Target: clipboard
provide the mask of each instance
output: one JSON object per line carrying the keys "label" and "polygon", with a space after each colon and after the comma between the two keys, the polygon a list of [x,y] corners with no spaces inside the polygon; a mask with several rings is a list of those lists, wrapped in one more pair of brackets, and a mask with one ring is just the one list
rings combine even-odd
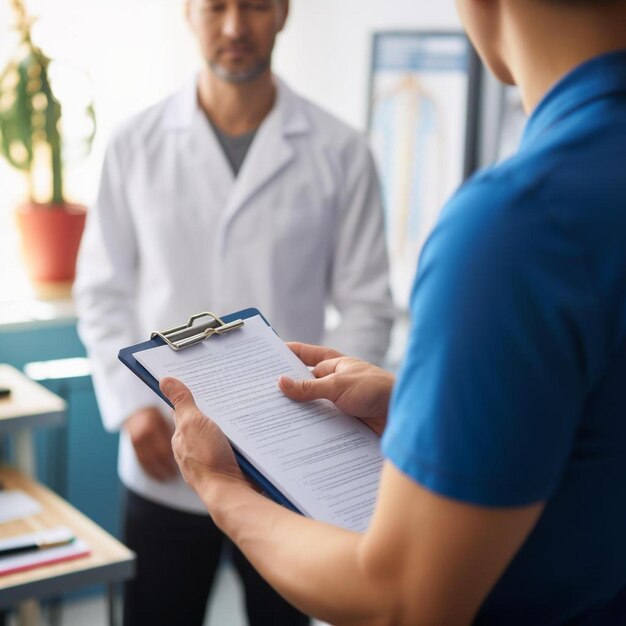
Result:
{"label": "clipboard", "polygon": [[[135,359],[134,354],[146,350],[165,345],[169,345],[171,349],[178,351],[197,344],[202,341],[209,340],[212,336],[235,331],[245,325],[245,320],[259,315],[267,325],[271,326],[257,308],[248,308],[221,317],[209,312],[200,313],[190,317],[187,323],[167,330],[153,332],[150,340],[121,349],[118,354],[119,360],[127,367],[172,408],[171,402],[160,392],[159,381]],[[276,502],[295,512],[302,514],[300,510],[287,498],[247,459],[233,446],[233,450],[237,461],[241,469],[253,482],[259,486],[266,495]],[[205,317],[207,321],[195,323]]]}

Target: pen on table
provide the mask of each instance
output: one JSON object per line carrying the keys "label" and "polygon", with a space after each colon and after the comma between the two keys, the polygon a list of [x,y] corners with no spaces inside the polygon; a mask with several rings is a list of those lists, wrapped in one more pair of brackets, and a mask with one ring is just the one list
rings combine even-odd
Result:
{"label": "pen on table", "polygon": [[75,537],[72,536],[58,541],[41,541],[18,545],[4,548],[0,548],[0,558],[28,552],[32,552],[42,550],[68,545],[75,541]]}

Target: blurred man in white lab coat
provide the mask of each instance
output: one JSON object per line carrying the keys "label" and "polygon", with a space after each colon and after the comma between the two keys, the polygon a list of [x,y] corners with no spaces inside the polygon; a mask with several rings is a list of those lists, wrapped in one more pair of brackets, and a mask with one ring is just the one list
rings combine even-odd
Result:
{"label": "blurred man in white lab coat", "polygon": [[[187,0],[187,16],[206,62],[198,77],[180,92],[133,118],[113,137],[106,156],[97,204],[91,210],[81,251],[75,292],[80,334],[92,360],[95,386],[106,429],[121,430],[119,472],[127,491],[125,538],[138,555],[137,578],[126,588],[125,625],[201,624],[223,540],[197,496],[185,485],[175,465],[170,444],[173,426],[166,406],[116,360],[119,348],[148,338],[151,331],[178,325],[195,312],[210,310],[223,314],[251,306],[259,307],[283,339],[328,344],[376,363],[382,360],[388,344],[392,314],[378,182],[365,138],[290,90],[271,73],[272,49],[288,15],[288,0]],[[248,617],[251,624],[301,624],[309,621],[279,598],[236,551],[233,558],[245,585]],[[324,336],[325,308],[330,301],[338,309],[342,321],[330,335]]]}

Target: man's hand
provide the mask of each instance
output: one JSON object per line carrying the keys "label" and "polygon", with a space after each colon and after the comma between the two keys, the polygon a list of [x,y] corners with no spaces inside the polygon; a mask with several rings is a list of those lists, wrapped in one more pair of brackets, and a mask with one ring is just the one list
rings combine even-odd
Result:
{"label": "man's hand", "polygon": [[171,444],[175,459],[186,482],[203,498],[207,495],[207,488],[222,480],[248,483],[238,465],[231,447],[226,437],[217,425],[197,408],[190,390],[181,382],[173,378],[164,378],[160,383],[161,390],[174,406],[174,416],[176,428]]}
{"label": "man's hand", "polygon": [[126,420],[123,426],[130,438],[139,462],[148,475],[158,481],[163,482],[176,477],[177,470],[170,442],[173,431],[173,427],[156,407],[148,407],[135,412]]}
{"label": "man's hand", "polygon": [[278,385],[285,395],[297,401],[306,401],[323,398],[330,400],[341,410],[360,419],[381,436],[386,424],[389,402],[395,378],[390,372],[355,358],[347,357],[336,351],[328,348],[294,342],[286,344],[306,365],[314,366],[312,371],[316,379],[295,381],[282,375]]}

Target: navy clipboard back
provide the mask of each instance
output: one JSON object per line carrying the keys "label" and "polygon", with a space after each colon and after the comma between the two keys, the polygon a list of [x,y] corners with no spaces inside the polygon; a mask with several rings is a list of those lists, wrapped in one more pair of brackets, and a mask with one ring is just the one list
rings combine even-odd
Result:
{"label": "navy clipboard back", "polygon": [[[165,402],[173,408],[170,402],[162,393],[159,387],[159,381],[135,359],[134,353],[169,344],[167,334],[164,338],[161,332],[149,340],[138,344],[121,349],[118,354],[119,360],[137,376]],[[256,484],[262,489],[264,493],[276,502],[296,512],[301,513],[258,469],[233,446],[233,450],[237,461],[243,472]],[[271,326],[257,308],[249,308],[216,318],[220,324],[210,323],[201,326],[217,329],[221,324],[226,325],[234,324],[236,329],[238,320],[244,320],[259,315],[267,325]],[[190,318],[188,324],[163,332],[183,335],[182,344],[186,341],[184,329],[193,328],[192,324],[194,320],[207,314],[201,314]],[[213,332],[208,332],[204,338],[209,340]],[[188,341],[186,345],[194,345]]]}

